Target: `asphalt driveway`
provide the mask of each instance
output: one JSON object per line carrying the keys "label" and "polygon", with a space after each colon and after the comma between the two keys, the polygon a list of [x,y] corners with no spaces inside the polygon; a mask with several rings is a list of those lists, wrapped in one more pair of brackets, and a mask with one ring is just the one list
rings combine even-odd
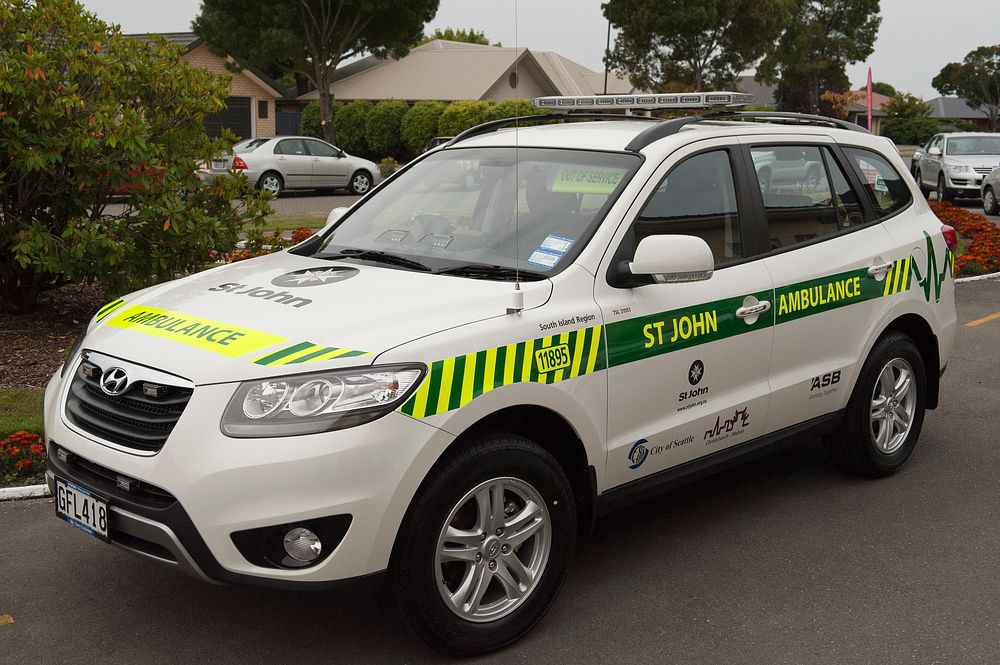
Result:
{"label": "asphalt driveway", "polygon": [[[1000,280],[959,285],[959,339],[943,381],[941,408],[928,414],[919,446],[905,471],[880,481],[854,479],[832,469],[815,440],[650,500],[599,521],[596,532],[580,544],[565,587],[553,610],[527,638],[504,651],[476,660],[483,663],[922,663],[995,663],[1000,661],[1000,496],[997,409],[1000,404],[1000,318],[982,321],[1000,308]],[[444,660],[408,635],[383,605],[374,589],[335,593],[283,592],[241,587],[208,586],[106,546],[56,520],[49,500],[0,504],[0,661],[4,663],[287,663],[430,663]]]}

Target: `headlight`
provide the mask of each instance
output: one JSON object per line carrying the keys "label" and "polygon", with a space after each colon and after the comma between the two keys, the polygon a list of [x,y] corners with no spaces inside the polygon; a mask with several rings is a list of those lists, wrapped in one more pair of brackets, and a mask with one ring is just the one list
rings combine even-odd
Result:
{"label": "headlight", "polygon": [[950,173],[964,173],[970,170],[967,165],[957,164],[947,164],[944,169]]}
{"label": "headlight", "polygon": [[310,434],[356,426],[379,418],[398,407],[414,390],[427,371],[424,365],[387,365],[280,377],[244,382],[239,387],[226,408],[221,425],[224,435],[240,438],[275,437]]}
{"label": "headlight", "polygon": [[89,322],[82,327],[83,328],[71,347],[65,359],[60,371],[60,378],[64,377],[67,370],[75,360],[81,349],[89,328]]}

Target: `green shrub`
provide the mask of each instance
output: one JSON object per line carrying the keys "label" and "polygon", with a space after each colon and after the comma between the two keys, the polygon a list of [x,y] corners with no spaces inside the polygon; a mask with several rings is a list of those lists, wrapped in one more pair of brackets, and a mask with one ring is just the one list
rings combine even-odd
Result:
{"label": "green shrub", "polygon": [[442,136],[454,136],[469,128],[487,121],[496,102],[480,100],[459,100],[448,105],[442,113],[439,119],[438,134]]}
{"label": "green shrub", "polygon": [[438,101],[419,101],[412,106],[403,117],[401,124],[401,137],[404,145],[411,153],[418,154],[423,151],[429,141],[438,135],[438,129],[439,119],[446,107],[445,103]]}
{"label": "green shrub", "polygon": [[882,120],[880,133],[889,138],[898,145],[923,145],[940,129],[938,120],[925,117],[890,117]]}
{"label": "green shrub", "polygon": [[[203,123],[206,114],[222,110],[229,93],[229,77],[187,64],[179,47],[160,38],[147,41],[124,36],[71,0],[21,1],[0,3],[0,206],[0,307],[15,310],[31,309],[43,291],[73,281],[98,281],[111,292],[122,293],[206,266],[210,252],[231,250],[246,224],[260,223],[270,210],[261,194],[245,187],[245,177],[222,177],[207,185],[196,177],[200,161],[220,156],[232,143],[208,138]],[[125,199],[125,214],[106,212],[106,207],[116,195]]]}
{"label": "green shrub", "polygon": [[360,156],[368,156],[370,152],[366,138],[366,127],[368,118],[374,108],[373,103],[363,100],[356,100],[344,105],[337,113],[334,120],[335,138],[337,146],[349,153]]}
{"label": "green shrub", "polygon": [[387,177],[397,171],[400,167],[399,161],[390,156],[382,159],[379,163],[380,172],[383,177]]}
{"label": "green shrub", "polygon": [[533,115],[542,115],[550,112],[546,109],[539,109],[534,107],[529,99],[515,98],[502,101],[498,103],[490,109],[487,120],[496,120]]}
{"label": "green shrub", "polygon": [[369,151],[376,154],[398,155],[404,147],[400,136],[402,119],[409,110],[409,105],[403,100],[384,100],[379,102],[368,116],[366,122],[366,140]]}
{"label": "green shrub", "polygon": [[312,100],[306,104],[302,111],[300,123],[300,134],[317,138],[323,138],[319,106],[318,100]]}

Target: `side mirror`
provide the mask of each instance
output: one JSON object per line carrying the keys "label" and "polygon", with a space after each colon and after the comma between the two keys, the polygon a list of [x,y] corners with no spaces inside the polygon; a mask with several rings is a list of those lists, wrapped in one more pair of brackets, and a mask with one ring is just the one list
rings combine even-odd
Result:
{"label": "side mirror", "polygon": [[348,207],[338,207],[333,209],[332,209],[327,218],[326,223],[321,231],[316,234],[318,235],[329,228],[339,220],[349,209]]}
{"label": "side mirror", "polygon": [[632,275],[650,275],[658,283],[678,283],[708,280],[714,272],[714,258],[711,250],[703,238],[687,235],[654,235],[642,239],[637,248],[633,260],[627,266]]}
{"label": "side mirror", "polygon": [[933,156],[940,156],[942,153],[941,149],[935,146],[936,147],[931,147],[928,151],[928,155]]}
{"label": "side mirror", "polygon": [[342,149],[338,149],[337,158],[340,159],[346,158],[346,153]]}

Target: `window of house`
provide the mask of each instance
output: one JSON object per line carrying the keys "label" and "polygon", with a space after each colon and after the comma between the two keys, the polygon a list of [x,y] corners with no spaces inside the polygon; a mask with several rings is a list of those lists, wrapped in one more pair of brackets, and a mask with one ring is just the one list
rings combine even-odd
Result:
{"label": "window of house", "polygon": [[258,103],[258,118],[264,119],[268,118],[268,102],[265,100],[259,100]]}
{"label": "window of house", "polygon": [[698,236],[705,240],[712,251],[716,265],[744,257],[740,231],[740,224],[735,185],[729,152],[725,150],[716,150],[693,156],[679,164],[665,177],[640,213],[634,226],[637,244],[644,237],[660,234],[681,234]]}

